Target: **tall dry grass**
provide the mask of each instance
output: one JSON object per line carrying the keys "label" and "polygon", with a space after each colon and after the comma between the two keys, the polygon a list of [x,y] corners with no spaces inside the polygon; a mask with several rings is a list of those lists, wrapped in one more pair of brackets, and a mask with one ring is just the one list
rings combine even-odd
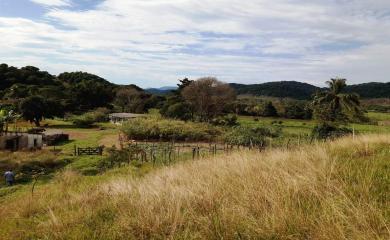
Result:
{"label": "tall dry grass", "polygon": [[71,172],[63,172],[52,185],[39,189],[31,202],[28,194],[3,203],[0,209],[0,218],[9,220],[0,222],[0,233],[3,238],[22,239],[330,239],[390,239],[389,225],[390,219],[389,193],[390,177],[390,137],[386,135],[376,136],[363,136],[356,139],[346,138],[333,142],[302,147],[296,150],[271,150],[263,153],[253,152],[241,152],[230,155],[180,164],[175,166],[158,170],[142,178],[125,177],[95,180],[83,177]]}

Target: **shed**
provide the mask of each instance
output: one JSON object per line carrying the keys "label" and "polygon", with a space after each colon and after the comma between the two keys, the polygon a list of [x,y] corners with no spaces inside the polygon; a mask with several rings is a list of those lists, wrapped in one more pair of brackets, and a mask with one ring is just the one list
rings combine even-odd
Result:
{"label": "shed", "polygon": [[0,150],[6,150],[15,151],[24,150],[41,149],[43,145],[43,140],[42,142],[43,137],[42,134],[33,134],[22,132],[3,132],[0,136]]}
{"label": "shed", "polygon": [[113,114],[109,114],[109,118],[112,123],[117,124],[121,124],[126,121],[137,118],[143,117],[147,116],[145,114],[141,114],[127,113],[111,113]]}

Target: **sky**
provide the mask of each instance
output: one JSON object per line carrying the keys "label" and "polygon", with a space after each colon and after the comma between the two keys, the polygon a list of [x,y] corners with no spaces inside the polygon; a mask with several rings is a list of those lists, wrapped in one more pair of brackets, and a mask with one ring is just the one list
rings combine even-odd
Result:
{"label": "sky", "polygon": [[220,81],[251,84],[273,81],[292,80],[305,82],[320,86],[331,77],[347,78],[349,84],[368,82],[390,82],[390,0],[0,0],[0,62],[19,67],[32,65],[55,74],[67,71],[84,71],[96,74],[118,84],[136,84],[142,87],[174,86],[178,80],[187,77],[195,79],[205,76],[217,77]]}

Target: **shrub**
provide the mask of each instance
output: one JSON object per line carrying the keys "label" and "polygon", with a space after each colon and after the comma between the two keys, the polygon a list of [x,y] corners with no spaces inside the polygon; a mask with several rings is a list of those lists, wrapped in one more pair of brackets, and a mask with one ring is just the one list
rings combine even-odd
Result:
{"label": "shrub", "polygon": [[90,127],[95,123],[100,122],[104,122],[108,121],[108,116],[109,110],[105,108],[99,108],[94,111],[88,112],[82,115],[73,117],[72,120],[75,126],[82,128],[86,128]]}
{"label": "shrub", "polygon": [[192,116],[189,105],[185,103],[177,103],[167,107],[166,111],[163,111],[165,117],[176,119],[185,120],[189,120],[193,117]]}
{"label": "shrub", "polygon": [[344,127],[339,127],[336,125],[329,123],[321,123],[317,125],[316,125],[312,131],[312,135],[314,138],[321,139],[331,139],[341,137],[352,133],[352,130],[348,128]]}
{"label": "shrub", "polygon": [[299,102],[289,102],[285,108],[284,117],[290,119],[311,119],[312,117],[312,111],[305,103]]}
{"label": "shrub", "polygon": [[169,141],[174,140],[183,141],[181,140],[198,141],[205,141],[214,139],[214,138],[222,133],[220,129],[209,124],[203,123],[186,122],[177,120],[171,120],[160,118],[153,117],[155,118],[134,119],[126,123],[122,127],[122,131],[130,138],[134,140],[165,140]]}
{"label": "shrub", "polygon": [[88,128],[92,126],[95,122],[95,120],[93,116],[91,114],[87,113],[82,115],[73,117],[72,120],[73,124],[77,127],[82,128]]}
{"label": "shrub", "polygon": [[239,126],[241,127],[235,127],[224,136],[224,141],[229,144],[247,146],[255,146],[259,145],[264,146],[268,137],[276,137],[280,135],[280,128],[276,128],[254,127],[256,128],[243,127]]}
{"label": "shrub", "polygon": [[239,125],[237,116],[232,114],[228,114],[228,115],[223,116],[212,119],[211,124],[218,126],[228,126],[230,127]]}

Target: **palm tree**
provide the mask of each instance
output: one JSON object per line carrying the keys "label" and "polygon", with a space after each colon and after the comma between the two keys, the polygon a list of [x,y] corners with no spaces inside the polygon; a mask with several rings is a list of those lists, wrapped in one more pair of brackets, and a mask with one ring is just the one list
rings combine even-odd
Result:
{"label": "palm tree", "polygon": [[327,90],[316,94],[313,101],[314,115],[320,120],[327,122],[345,122],[349,120],[348,115],[356,115],[362,112],[360,105],[360,101],[358,95],[354,93],[347,94],[342,92],[347,85],[346,83],[346,79],[339,78],[335,78],[325,83],[329,86]]}

